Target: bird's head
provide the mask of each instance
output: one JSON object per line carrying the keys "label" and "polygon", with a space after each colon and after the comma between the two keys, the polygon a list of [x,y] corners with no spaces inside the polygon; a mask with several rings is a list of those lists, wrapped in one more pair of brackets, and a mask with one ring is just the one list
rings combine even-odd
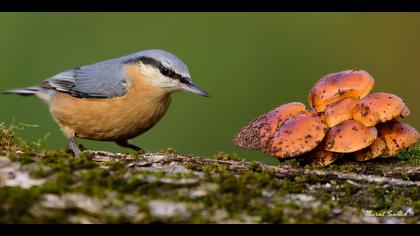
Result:
{"label": "bird's head", "polygon": [[207,97],[210,95],[196,84],[192,82],[187,66],[178,58],[174,55],[166,51],[157,49],[152,49],[150,50],[146,50],[129,56],[125,61],[125,63],[136,63],[140,68],[140,72],[148,82],[154,86],[159,87],[168,91],[171,92],[180,90]]}

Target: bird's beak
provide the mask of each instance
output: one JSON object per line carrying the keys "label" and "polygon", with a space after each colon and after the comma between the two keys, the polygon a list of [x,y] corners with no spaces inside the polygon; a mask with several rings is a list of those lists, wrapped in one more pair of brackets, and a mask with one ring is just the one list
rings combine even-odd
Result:
{"label": "bird's beak", "polygon": [[208,97],[210,96],[205,90],[201,88],[196,84],[191,81],[190,80],[188,84],[183,84],[182,89],[185,91],[202,96]]}

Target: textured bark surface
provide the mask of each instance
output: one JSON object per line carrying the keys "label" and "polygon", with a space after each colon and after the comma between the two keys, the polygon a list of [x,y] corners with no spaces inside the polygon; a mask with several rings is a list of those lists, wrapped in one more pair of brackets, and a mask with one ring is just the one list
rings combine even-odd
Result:
{"label": "textured bark surface", "polygon": [[172,149],[163,150],[159,153],[153,153],[132,155],[97,151],[84,151],[79,159],[72,157],[67,150],[50,151],[42,141],[30,142],[22,140],[17,133],[23,127],[14,125],[7,127],[0,123],[0,223],[420,223],[420,145],[390,158],[379,158],[365,162],[354,161],[350,156],[343,156],[327,167],[305,165],[304,157],[282,160],[276,167],[257,162],[246,162],[237,155],[220,152],[212,157],[201,157],[179,154]]}
{"label": "textured bark surface", "polygon": [[130,155],[97,151],[87,151],[78,159],[70,157],[64,152],[47,152],[3,151],[0,156],[0,222],[5,223],[30,222],[39,223],[45,222],[74,223],[151,223],[155,222],[172,223],[320,223],[420,223],[420,183],[419,148],[417,147],[397,158],[376,160],[371,162],[359,162],[343,160],[326,168],[301,165],[298,161],[291,160],[272,166],[256,162],[246,162],[231,154],[220,153],[211,158],[204,158],[178,154],[172,151],[139,155]]}

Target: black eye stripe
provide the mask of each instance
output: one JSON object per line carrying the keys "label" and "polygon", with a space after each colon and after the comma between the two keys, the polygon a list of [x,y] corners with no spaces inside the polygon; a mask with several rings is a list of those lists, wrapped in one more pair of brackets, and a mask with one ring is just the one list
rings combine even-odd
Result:
{"label": "black eye stripe", "polygon": [[148,57],[140,57],[138,58],[134,58],[124,61],[125,64],[136,64],[140,62],[150,65],[158,69],[159,69],[160,73],[166,76],[179,81],[185,84],[189,84],[190,82],[188,78],[184,77],[172,70],[168,68],[164,65],[158,61],[152,58]]}

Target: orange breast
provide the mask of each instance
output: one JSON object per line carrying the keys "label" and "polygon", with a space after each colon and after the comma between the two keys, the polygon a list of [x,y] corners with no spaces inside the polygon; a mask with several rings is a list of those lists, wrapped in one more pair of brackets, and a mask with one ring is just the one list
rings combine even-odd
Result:
{"label": "orange breast", "polygon": [[50,106],[51,112],[67,137],[74,135],[77,137],[95,140],[113,141],[120,140],[127,140],[135,137],[145,132],[155,125],[163,116],[166,112],[169,106],[171,99],[170,94],[159,88],[150,85],[145,79],[141,77],[137,66],[133,65],[129,65],[125,69],[130,86],[126,94],[121,97],[106,99],[91,99],[77,98],[62,92],[58,92],[51,101]]}

